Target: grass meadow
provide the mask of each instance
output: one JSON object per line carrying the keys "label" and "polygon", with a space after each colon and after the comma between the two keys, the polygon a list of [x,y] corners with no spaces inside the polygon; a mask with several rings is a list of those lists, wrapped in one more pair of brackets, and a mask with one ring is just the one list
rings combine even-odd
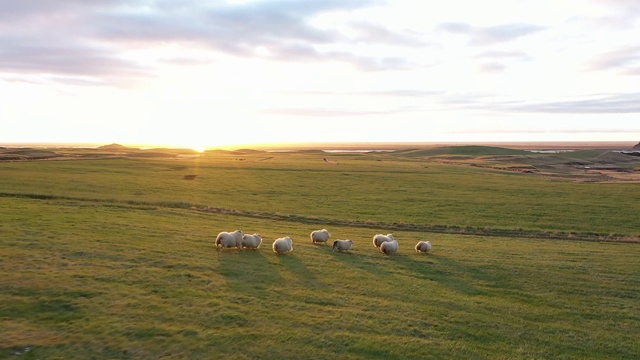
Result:
{"label": "grass meadow", "polygon": [[[150,158],[58,161],[1,162],[0,172],[0,358],[39,359],[377,359],[458,358],[469,359],[634,359],[640,357],[640,243],[612,241],[584,241],[512,236],[479,236],[468,233],[415,231],[410,229],[438,226],[457,229],[493,229],[497,233],[561,233],[575,236],[597,234],[631,238],[640,237],[640,192],[637,184],[573,183],[524,174],[441,164],[417,157],[403,157],[393,153],[328,155],[320,153],[208,152],[197,158],[158,159]],[[215,250],[215,234],[236,229],[263,234],[263,244],[258,251]],[[309,232],[329,228],[333,239],[352,238],[355,247],[348,253],[331,252],[331,246],[310,244]],[[399,254],[384,256],[371,244],[372,235],[391,232],[400,240]],[[278,256],[270,250],[271,241],[286,234],[294,239],[294,252]],[[431,240],[433,247],[431,254],[415,254],[413,247],[418,240]]]}

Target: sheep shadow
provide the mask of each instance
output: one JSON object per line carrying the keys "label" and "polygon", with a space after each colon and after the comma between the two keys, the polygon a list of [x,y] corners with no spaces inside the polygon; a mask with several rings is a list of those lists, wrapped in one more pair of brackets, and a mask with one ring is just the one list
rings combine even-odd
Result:
{"label": "sheep shadow", "polygon": [[251,296],[262,295],[266,297],[268,290],[273,284],[281,282],[282,279],[278,272],[272,269],[270,261],[263,253],[267,249],[243,250],[238,251],[234,249],[218,253],[219,272],[224,278],[230,289],[235,292],[250,294]]}
{"label": "sheep shadow", "polygon": [[477,267],[470,266],[448,257],[432,253],[425,254],[415,253],[400,256],[396,264],[407,274],[414,277],[419,281],[432,281],[449,288],[454,291],[466,295],[481,295],[487,293],[477,286],[478,283],[491,277]]}
{"label": "sheep shadow", "polygon": [[316,245],[294,245],[294,251],[282,254],[273,254],[273,258],[271,260],[271,265],[277,269],[284,280],[307,287],[321,288],[325,288],[326,284],[317,276],[317,272],[311,269],[301,260],[300,256],[296,254],[296,249],[298,250],[302,247]]}
{"label": "sheep shadow", "polygon": [[370,249],[355,248],[348,251],[329,251],[332,255],[333,259],[343,262],[346,269],[353,268],[367,272],[368,272],[376,276],[380,276],[380,269],[386,262],[391,261],[399,255],[393,255],[389,256],[382,253],[377,249],[374,249],[372,245]]}
{"label": "sheep shadow", "polygon": [[406,276],[413,277],[418,281],[435,282],[456,292],[468,295],[478,295],[486,293],[476,285],[492,277],[480,268],[467,265],[448,257],[432,253],[417,253],[413,251],[409,253],[405,252],[392,255],[385,255],[375,248],[371,246],[364,249],[352,250],[348,252],[336,252],[333,258],[344,263],[345,268],[350,268],[368,272],[380,279],[380,276]]}

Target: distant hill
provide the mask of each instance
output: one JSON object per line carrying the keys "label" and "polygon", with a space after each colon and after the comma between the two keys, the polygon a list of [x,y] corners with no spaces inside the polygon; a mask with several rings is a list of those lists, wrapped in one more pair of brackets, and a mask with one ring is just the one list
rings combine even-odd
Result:
{"label": "distant hill", "polygon": [[634,145],[632,149],[635,150],[640,151],[640,141],[638,144]]}
{"label": "distant hill", "polygon": [[20,148],[18,149],[5,149],[0,152],[0,160],[42,160],[61,157],[64,156],[59,154],[54,151],[42,149],[26,148]]}
{"label": "distant hill", "polygon": [[97,147],[97,149],[102,150],[117,151],[122,151],[131,149],[127,147],[119,144],[113,143],[112,144],[100,146],[101,147]]}

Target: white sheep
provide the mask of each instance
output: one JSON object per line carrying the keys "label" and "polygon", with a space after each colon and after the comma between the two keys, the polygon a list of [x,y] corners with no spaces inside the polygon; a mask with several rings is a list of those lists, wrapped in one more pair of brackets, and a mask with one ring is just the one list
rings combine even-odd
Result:
{"label": "white sheep", "polygon": [[287,252],[294,250],[293,249],[292,239],[289,237],[283,237],[275,240],[272,245],[272,248],[275,253],[280,254]]}
{"label": "white sheep", "polygon": [[262,240],[262,238],[260,234],[256,233],[252,235],[248,234],[244,234],[242,240],[242,246],[243,248],[252,249],[258,249],[261,244]]}
{"label": "white sheep", "polygon": [[420,241],[415,245],[415,249],[417,253],[427,253],[431,251],[432,246],[430,242],[431,241]]}
{"label": "white sheep", "polygon": [[378,248],[380,248],[380,245],[384,242],[395,240],[394,236],[391,234],[384,235],[382,234],[378,234],[373,237],[373,245]]}
{"label": "white sheep", "polygon": [[353,244],[353,241],[348,239],[344,240],[339,239],[334,241],[333,245],[333,249],[332,251],[338,250],[339,251],[346,251],[350,250]]}
{"label": "white sheep", "polygon": [[217,235],[216,240],[216,249],[218,250],[220,245],[223,248],[227,248],[236,247],[240,250],[242,245],[243,232],[240,230],[236,230],[232,232],[221,232]]}
{"label": "white sheep", "polygon": [[390,241],[386,241],[381,244],[379,248],[381,252],[387,255],[391,255],[395,254],[398,250],[399,246],[397,241],[396,240],[392,240]]}
{"label": "white sheep", "polygon": [[312,243],[326,243],[332,235],[325,229],[321,229],[323,230],[316,230],[311,232],[310,237],[312,241]]}

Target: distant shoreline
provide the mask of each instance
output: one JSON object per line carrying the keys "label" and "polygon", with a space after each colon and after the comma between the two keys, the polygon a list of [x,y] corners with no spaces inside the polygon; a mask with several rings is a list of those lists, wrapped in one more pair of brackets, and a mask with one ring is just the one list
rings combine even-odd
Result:
{"label": "distant shoreline", "polygon": [[387,143],[365,142],[341,143],[300,143],[278,144],[265,144],[245,145],[239,148],[245,148],[266,149],[271,150],[275,149],[288,150],[393,150],[416,149],[427,149],[440,147],[461,146],[488,146],[499,147],[523,150],[570,150],[606,149],[613,150],[629,150],[638,143],[632,141],[616,142],[611,141],[593,142],[559,142],[556,141],[552,142],[428,142],[391,142]]}
{"label": "distant shoreline", "polygon": [[[416,149],[425,149],[454,146],[489,146],[525,150],[583,150],[594,149],[629,150],[638,143],[631,141],[591,141],[587,142],[573,141],[560,142],[556,141],[542,142],[544,141],[528,142],[521,142],[333,142],[299,143],[255,144],[246,144],[219,146],[205,146],[206,150],[216,150],[220,149],[229,150],[249,149],[262,150],[356,150],[393,150]],[[110,144],[100,143],[0,143],[0,147],[13,148],[84,148],[93,149]],[[127,147],[143,149],[171,148],[188,149],[188,147],[167,145],[141,144],[132,144],[124,143],[120,144]]]}

